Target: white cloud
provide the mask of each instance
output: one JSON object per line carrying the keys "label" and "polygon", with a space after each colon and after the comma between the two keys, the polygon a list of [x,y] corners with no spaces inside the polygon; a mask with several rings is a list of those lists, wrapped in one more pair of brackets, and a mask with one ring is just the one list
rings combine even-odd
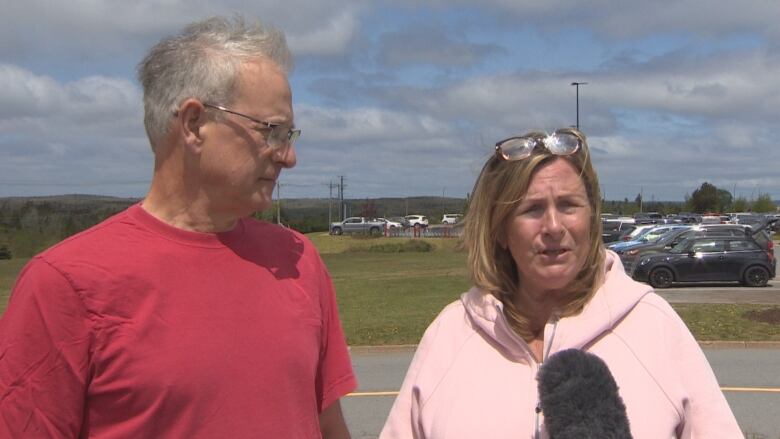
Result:
{"label": "white cloud", "polygon": [[354,11],[344,10],[340,14],[327,18],[321,26],[317,26],[312,29],[290,34],[288,40],[292,52],[297,56],[316,55],[320,56],[337,55],[343,55],[356,36],[358,25]]}
{"label": "white cloud", "polygon": [[[680,0],[657,2],[630,0],[618,2],[611,0],[542,0],[436,0],[428,3],[440,7],[471,6],[499,17],[503,25],[522,26],[537,26],[542,29],[552,29],[559,31],[567,27],[588,29],[608,39],[641,38],[667,33],[691,34],[706,37],[719,36],[725,34],[749,33],[762,35],[776,42],[780,42],[780,30],[775,23],[780,13],[780,3],[766,0],[746,0],[738,2],[727,0]],[[413,8],[419,3],[413,0],[403,2]]]}
{"label": "white cloud", "polygon": [[111,193],[136,194],[145,183],[138,184],[129,192],[118,183],[124,181],[147,181],[152,162],[143,127],[139,90],[126,79],[101,77],[88,77],[67,83],[60,83],[51,78],[9,65],[0,65],[0,143],[4,158],[0,162],[0,196],[42,191],[49,193],[76,192]]}
{"label": "white cloud", "polygon": [[374,108],[339,109],[301,105],[296,110],[296,120],[299,125],[305,128],[307,136],[319,143],[328,143],[347,144],[357,146],[380,142],[395,142],[402,144],[410,140],[415,140],[447,137],[453,134],[453,127],[446,123],[428,115]]}
{"label": "white cloud", "polygon": [[[98,193],[142,195],[153,163],[142,127],[141,93],[132,78],[135,64],[158,38],[174,33],[186,23],[210,15],[241,11],[283,28],[300,65],[295,75],[296,119],[303,132],[299,147],[299,167],[283,174],[291,184],[287,194],[324,196],[329,180],[344,174],[354,196],[440,194],[441,190],[460,196],[467,192],[496,139],[534,129],[546,130],[575,124],[575,96],[570,81],[588,81],[580,90],[580,121],[591,142],[593,156],[608,196],[633,198],[641,188],[658,199],[679,199],[706,180],[722,186],[755,187],[780,198],[780,178],[775,170],[780,154],[775,147],[777,111],[780,106],[780,85],[775,78],[780,67],[780,32],[774,22],[780,14],[780,3],[758,0],[739,2],[692,0],[659,3],[597,1],[451,1],[401,8],[394,2],[369,3],[347,0],[337,2],[217,0],[174,0],[45,2],[34,0],[7,4],[0,19],[0,145],[0,195],[93,191]],[[583,36],[589,59],[562,43]],[[9,180],[55,182],[50,186],[3,184]],[[421,29],[440,33],[434,42]]]}

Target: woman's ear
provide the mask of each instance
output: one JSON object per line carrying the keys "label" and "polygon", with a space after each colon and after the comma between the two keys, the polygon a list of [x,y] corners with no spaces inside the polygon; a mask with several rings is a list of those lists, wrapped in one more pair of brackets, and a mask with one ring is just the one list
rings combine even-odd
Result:
{"label": "woman's ear", "polygon": [[497,230],[496,242],[501,249],[506,250],[507,250],[508,247],[506,235],[503,225]]}

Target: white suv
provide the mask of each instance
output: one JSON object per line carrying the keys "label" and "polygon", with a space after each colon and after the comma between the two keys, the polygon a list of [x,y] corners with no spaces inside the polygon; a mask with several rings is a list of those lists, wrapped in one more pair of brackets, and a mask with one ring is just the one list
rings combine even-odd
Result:
{"label": "white suv", "polygon": [[459,214],[444,214],[441,221],[442,224],[447,224],[452,225],[459,221],[463,215]]}
{"label": "white suv", "polygon": [[429,223],[428,218],[422,215],[408,215],[405,217],[409,222],[409,226],[412,227],[418,226],[423,228],[428,226]]}

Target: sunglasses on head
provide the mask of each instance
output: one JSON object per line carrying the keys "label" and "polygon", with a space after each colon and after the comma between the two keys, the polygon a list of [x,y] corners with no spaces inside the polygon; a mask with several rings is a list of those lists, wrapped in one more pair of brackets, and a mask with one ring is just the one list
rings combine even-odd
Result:
{"label": "sunglasses on head", "polygon": [[511,137],[500,141],[495,144],[496,154],[508,161],[521,160],[530,157],[536,148],[543,148],[555,155],[565,156],[574,154],[582,148],[582,141],[580,137],[570,130],[558,130],[548,135],[539,135],[535,134],[529,135]]}

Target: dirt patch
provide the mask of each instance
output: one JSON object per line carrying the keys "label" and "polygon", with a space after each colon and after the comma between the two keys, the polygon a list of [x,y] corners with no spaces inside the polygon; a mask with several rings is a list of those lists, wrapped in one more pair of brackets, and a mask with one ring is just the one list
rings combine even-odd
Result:
{"label": "dirt patch", "polygon": [[772,324],[780,324],[780,308],[771,308],[764,310],[759,311],[757,310],[749,311],[744,313],[742,316],[750,320],[758,322],[762,322]]}

